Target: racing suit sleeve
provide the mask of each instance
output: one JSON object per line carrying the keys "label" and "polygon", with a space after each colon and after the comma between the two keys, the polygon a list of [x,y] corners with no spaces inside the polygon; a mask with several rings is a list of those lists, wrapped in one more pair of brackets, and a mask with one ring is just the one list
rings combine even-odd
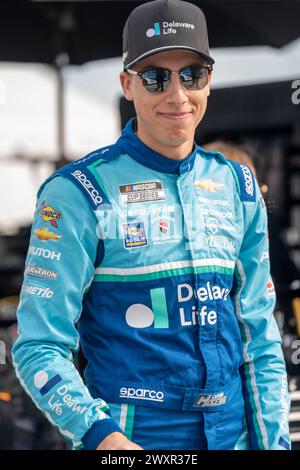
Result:
{"label": "racing suit sleeve", "polygon": [[83,297],[92,280],[99,239],[96,235],[97,220],[80,190],[70,181],[62,176],[57,176],[47,182],[38,198],[25,267],[24,278],[17,315],[18,321],[19,335],[13,349],[13,357],[16,372],[24,388],[38,407],[44,412],[51,423],[56,425],[64,436],[75,443],[75,447],[82,446],[87,449],[95,449],[106,436],[113,432],[122,432],[118,425],[110,418],[108,405],[101,399],[93,399],[75,367],[73,361],[79,346],[79,336],[75,325],[81,314]]}
{"label": "racing suit sleeve", "polygon": [[270,274],[269,249],[266,208],[256,180],[256,202],[244,202],[244,215],[246,222],[245,233],[235,271],[236,288],[234,297],[236,312],[240,326],[243,343],[243,362],[241,368],[244,401],[250,448],[264,450],[282,450],[290,448],[288,417],[290,403],[287,387],[287,375],[281,345],[281,337],[273,314],[276,298],[273,284]]}

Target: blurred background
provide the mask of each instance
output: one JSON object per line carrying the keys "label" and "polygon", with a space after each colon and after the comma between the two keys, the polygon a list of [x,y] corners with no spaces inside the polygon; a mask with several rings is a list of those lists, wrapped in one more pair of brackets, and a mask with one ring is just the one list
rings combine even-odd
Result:
{"label": "blurred background", "polygon": [[[128,14],[143,1],[83,1],[5,0],[0,6],[0,285],[0,449],[65,449],[69,445],[44,418],[22,391],[11,366],[10,350],[16,336],[16,311],[38,187],[55,169],[97,148],[113,143],[134,111],[132,104],[123,99],[118,75],[122,68],[122,30]],[[276,318],[282,335],[292,401],[290,424],[293,448],[300,449],[300,24],[300,4],[299,0],[211,1],[191,0],[202,8],[207,18],[211,52],[216,62],[207,113],[196,134],[196,143],[218,149],[224,143],[253,162],[268,211],[271,267],[277,293]]]}

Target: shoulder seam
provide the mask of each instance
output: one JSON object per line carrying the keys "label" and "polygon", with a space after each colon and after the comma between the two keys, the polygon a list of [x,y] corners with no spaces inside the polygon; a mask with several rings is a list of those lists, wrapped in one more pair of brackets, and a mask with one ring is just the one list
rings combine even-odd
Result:
{"label": "shoulder seam", "polygon": [[221,153],[220,152],[203,149],[201,146],[197,145],[197,150],[199,153],[203,153],[216,159],[220,160],[221,162],[226,164],[227,163],[226,160],[227,160],[225,156]]}

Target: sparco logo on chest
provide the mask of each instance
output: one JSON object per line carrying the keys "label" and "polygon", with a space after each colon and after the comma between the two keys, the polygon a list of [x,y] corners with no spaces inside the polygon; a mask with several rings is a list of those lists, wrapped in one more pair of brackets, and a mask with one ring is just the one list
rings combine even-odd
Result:
{"label": "sparco logo on chest", "polygon": [[120,398],[128,398],[144,400],[148,400],[152,401],[163,402],[164,396],[163,392],[146,389],[138,389],[130,387],[122,387],[120,390]]}

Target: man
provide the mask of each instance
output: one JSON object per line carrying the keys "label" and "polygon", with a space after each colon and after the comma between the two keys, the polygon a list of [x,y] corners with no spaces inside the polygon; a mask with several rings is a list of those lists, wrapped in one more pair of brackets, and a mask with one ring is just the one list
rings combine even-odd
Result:
{"label": "man", "polygon": [[[40,188],[19,311],[20,337],[14,349],[16,370],[30,395],[65,436],[87,449],[242,449],[289,449],[286,375],[278,331],[272,314],[275,298],[267,260],[260,260],[269,247],[266,232],[266,215],[255,179],[248,167],[229,162],[219,153],[205,151],[194,144],[194,132],[204,115],[210,90],[213,60],[209,53],[205,19],[201,10],[192,4],[176,0],[158,0],[138,6],[130,15],[123,31],[124,69],[119,78],[126,98],[134,101],[137,119],[129,122],[115,145],[97,151],[57,171]],[[80,341],[87,364],[84,385],[72,362]]]}

